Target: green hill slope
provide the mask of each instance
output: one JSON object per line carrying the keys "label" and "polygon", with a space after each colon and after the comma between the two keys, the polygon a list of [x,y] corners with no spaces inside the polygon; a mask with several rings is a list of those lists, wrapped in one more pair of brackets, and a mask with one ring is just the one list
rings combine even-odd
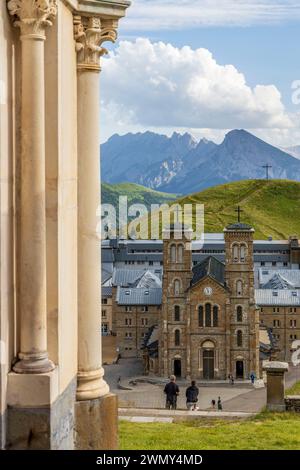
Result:
{"label": "green hill slope", "polygon": [[144,204],[148,208],[150,208],[151,204],[160,204],[167,203],[171,201],[176,199],[178,195],[160,192],[147,188],[143,186],[131,183],[112,184],[102,183],[101,185],[102,203],[109,203],[113,205],[117,208],[119,200],[119,196],[128,196],[128,205],[136,203]]}
{"label": "green hill slope", "polygon": [[241,220],[252,225],[256,229],[255,239],[264,239],[271,235],[277,239],[285,239],[293,234],[300,235],[300,183],[286,180],[246,180],[213,187],[198,193],[187,196],[178,200],[180,204],[186,203],[205,204],[205,232],[221,232],[226,225],[237,220],[237,216],[235,212],[236,207],[240,205],[244,212],[242,213]]}

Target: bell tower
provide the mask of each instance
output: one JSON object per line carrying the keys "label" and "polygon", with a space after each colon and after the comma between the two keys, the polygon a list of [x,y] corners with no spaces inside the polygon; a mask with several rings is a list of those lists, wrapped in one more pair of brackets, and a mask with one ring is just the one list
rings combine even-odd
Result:
{"label": "bell tower", "polygon": [[225,282],[229,292],[226,334],[227,362],[227,375],[231,374],[237,379],[248,379],[251,373],[255,373],[256,377],[259,377],[259,317],[255,303],[254,280],[253,241],[254,230],[250,225],[240,222],[240,208],[239,210],[239,221],[226,227],[224,231],[226,256],[225,263]]}
{"label": "bell tower", "polygon": [[192,231],[178,223],[171,225],[169,230],[164,230],[163,234],[164,238],[163,247],[163,264],[164,268],[163,275],[162,314],[160,325],[159,364],[160,375],[167,377],[173,374],[180,378],[186,376],[187,365],[186,363],[187,333],[187,317],[186,313],[187,303],[187,291],[190,285],[192,274],[192,256],[191,237]]}

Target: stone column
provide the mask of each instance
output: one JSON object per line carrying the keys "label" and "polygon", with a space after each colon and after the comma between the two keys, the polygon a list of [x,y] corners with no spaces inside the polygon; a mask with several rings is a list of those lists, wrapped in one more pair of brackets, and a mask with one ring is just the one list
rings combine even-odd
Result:
{"label": "stone column", "polygon": [[[100,202],[100,166],[99,109],[100,105],[99,88],[100,57],[107,52],[102,46],[103,41],[115,41],[117,22],[113,20],[103,20],[98,17],[82,17],[74,16],[74,24],[76,47],[78,58],[77,67],[78,131],[78,369],[76,419],[76,445],[77,449],[90,448],[114,448],[116,444],[116,427],[117,409],[115,396],[109,395],[109,387],[103,378],[104,372],[102,367],[101,352],[101,243],[97,233],[97,212]],[[111,423],[110,441],[105,441],[109,433],[104,434],[101,430],[101,418],[108,405],[110,409],[106,423],[109,428],[109,418]]]}
{"label": "stone column", "polygon": [[267,409],[273,411],[285,411],[285,374],[289,369],[288,363],[272,361],[264,363],[263,369],[267,374]]}
{"label": "stone column", "polygon": [[46,27],[51,25],[57,11],[57,0],[9,0],[7,4],[9,12],[13,17],[15,26],[19,26],[21,33],[22,50],[21,69],[22,74],[21,111],[21,158],[20,165],[21,169],[20,188],[20,232],[19,245],[20,249],[17,259],[17,267],[19,278],[19,294],[18,303],[20,310],[20,347],[19,360],[14,367],[14,372],[37,374],[49,372],[54,369],[54,365],[48,358],[47,348],[46,313],[46,229],[45,206],[45,116],[44,75],[44,51],[45,31]]}

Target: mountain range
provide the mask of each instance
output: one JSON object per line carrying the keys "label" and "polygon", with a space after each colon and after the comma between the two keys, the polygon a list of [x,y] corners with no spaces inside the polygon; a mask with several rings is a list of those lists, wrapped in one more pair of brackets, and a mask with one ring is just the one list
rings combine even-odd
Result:
{"label": "mountain range", "polygon": [[138,184],[160,191],[181,194],[189,194],[216,185],[239,180],[265,178],[264,165],[270,164],[270,178],[287,179],[300,181],[300,161],[297,157],[300,152],[300,146],[283,150],[269,144],[244,130],[233,130],[228,133],[220,145],[208,140],[203,139],[198,142],[188,133],[182,134],[175,133],[170,137],[150,132],[133,134],[129,133],[123,136],[116,134],[110,137],[108,141],[101,145],[102,182],[115,183],[129,182]]}

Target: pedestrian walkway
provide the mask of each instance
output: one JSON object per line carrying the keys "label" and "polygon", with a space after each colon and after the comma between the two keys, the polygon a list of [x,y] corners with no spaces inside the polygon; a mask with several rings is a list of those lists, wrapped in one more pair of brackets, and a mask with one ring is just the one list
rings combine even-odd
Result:
{"label": "pedestrian walkway", "polygon": [[119,420],[124,420],[137,423],[152,423],[156,422],[167,423],[182,421],[205,419],[243,420],[248,419],[256,415],[256,413],[217,411],[212,410],[206,411],[171,410],[159,409],[155,409],[123,408],[119,408]]}

